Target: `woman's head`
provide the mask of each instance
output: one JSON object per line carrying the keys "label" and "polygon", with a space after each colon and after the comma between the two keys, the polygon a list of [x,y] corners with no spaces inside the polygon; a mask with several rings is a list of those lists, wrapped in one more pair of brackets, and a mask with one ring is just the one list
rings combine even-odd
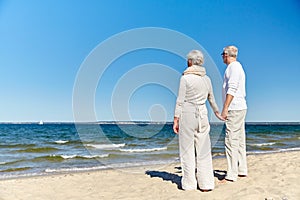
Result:
{"label": "woman's head", "polygon": [[204,57],[201,51],[197,50],[193,50],[189,52],[187,56],[188,63],[190,63],[192,65],[196,65],[200,66],[203,65],[204,61]]}

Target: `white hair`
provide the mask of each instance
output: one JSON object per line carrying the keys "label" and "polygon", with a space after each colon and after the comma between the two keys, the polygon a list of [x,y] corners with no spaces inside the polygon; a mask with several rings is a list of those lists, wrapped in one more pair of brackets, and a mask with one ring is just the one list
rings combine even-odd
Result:
{"label": "white hair", "polygon": [[189,52],[187,56],[187,59],[192,61],[193,66],[194,65],[198,65],[201,66],[204,62],[204,57],[201,51],[197,50],[193,50]]}
{"label": "white hair", "polygon": [[234,46],[228,46],[223,49],[223,53],[229,54],[228,55],[228,56],[233,57],[235,57],[236,58],[238,54],[238,48]]}

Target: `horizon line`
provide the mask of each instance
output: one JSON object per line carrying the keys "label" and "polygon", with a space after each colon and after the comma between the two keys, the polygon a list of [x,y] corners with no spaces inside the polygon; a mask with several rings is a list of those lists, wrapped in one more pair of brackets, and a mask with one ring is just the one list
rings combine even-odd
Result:
{"label": "horizon line", "polygon": [[[169,124],[174,122],[172,121],[160,121],[140,120],[124,120],[117,121],[109,120],[93,121],[95,122],[89,121],[76,122],[74,121],[46,121],[41,120],[39,121],[0,121],[0,124],[40,124],[41,121],[44,123],[42,124],[140,124],[144,123],[151,124]],[[257,124],[266,124],[264,125],[271,124],[300,124],[300,121],[246,121],[245,123],[246,125]],[[225,123],[221,121],[219,122],[209,122],[212,124],[221,124]]]}

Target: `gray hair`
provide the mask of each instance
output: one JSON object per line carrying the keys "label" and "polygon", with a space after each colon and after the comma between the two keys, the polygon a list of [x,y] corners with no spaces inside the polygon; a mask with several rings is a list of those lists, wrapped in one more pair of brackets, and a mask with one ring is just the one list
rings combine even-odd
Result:
{"label": "gray hair", "polygon": [[234,46],[228,46],[224,48],[223,49],[223,53],[229,54],[228,55],[228,56],[233,57],[235,57],[236,58],[238,54],[238,48]]}
{"label": "gray hair", "polygon": [[193,50],[189,52],[187,56],[187,59],[192,61],[192,64],[195,65],[201,66],[204,62],[204,57],[201,51],[197,50]]}

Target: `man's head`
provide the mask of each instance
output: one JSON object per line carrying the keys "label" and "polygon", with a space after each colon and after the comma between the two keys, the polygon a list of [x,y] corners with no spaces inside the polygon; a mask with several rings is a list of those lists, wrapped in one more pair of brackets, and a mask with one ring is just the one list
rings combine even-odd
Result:
{"label": "man's head", "polygon": [[225,64],[229,64],[234,61],[236,61],[238,53],[238,48],[234,46],[228,46],[224,48],[223,47],[223,51],[221,55],[222,55],[223,61]]}
{"label": "man's head", "polygon": [[201,51],[197,50],[193,50],[189,52],[187,56],[188,66],[196,65],[201,66],[204,62],[204,57]]}

